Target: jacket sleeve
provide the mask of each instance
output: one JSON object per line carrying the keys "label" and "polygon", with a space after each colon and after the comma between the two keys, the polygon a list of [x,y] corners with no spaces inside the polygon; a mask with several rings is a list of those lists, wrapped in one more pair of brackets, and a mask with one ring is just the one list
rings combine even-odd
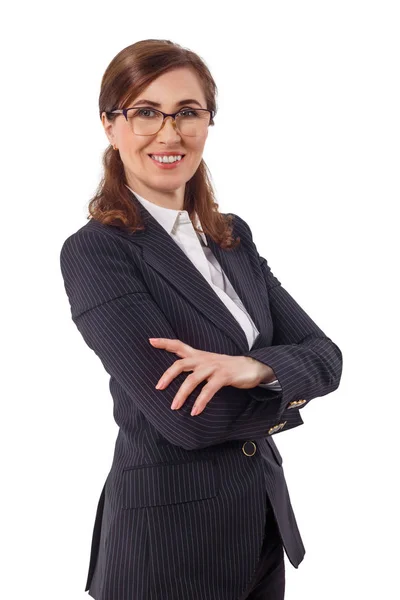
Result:
{"label": "jacket sleeve", "polygon": [[[220,389],[200,415],[191,417],[190,413],[196,399],[206,382],[200,383],[189,396],[181,409],[173,411],[170,407],[175,396],[186,377],[187,373],[180,373],[165,390],[156,390],[155,386],[159,378],[177,359],[176,355],[163,349],[154,348],[148,341],[149,337],[177,338],[172,326],[151,296],[134,261],[127,254],[122,243],[111,234],[95,231],[85,231],[81,229],[65,240],[60,253],[60,264],[65,288],[70,304],[72,319],[87,344],[100,359],[106,371],[125,391],[132,404],[132,410],[139,409],[150,422],[170,443],[188,449],[198,449],[233,439],[255,439],[267,436],[276,423],[278,409],[280,405],[281,392],[261,390],[264,402],[260,402],[250,396],[249,391],[227,386]],[[304,424],[297,410],[290,413],[285,430]]]}
{"label": "jacket sleeve", "polygon": [[[260,256],[253,241],[251,230],[245,221],[235,215],[245,232],[245,238],[251,250],[256,256],[268,289],[269,303],[273,325],[273,337],[271,346],[248,351],[245,355],[259,360],[273,369],[282,389],[280,404],[277,415],[278,421],[284,421],[292,410],[301,409],[312,399],[326,395],[337,389],[340,382],[342,370],[342,354],[339,348],[318,326],[286,290],[272,272],[266,259]],[[257,388],[251,388],[248,393],[255,399],[266,400]]]}

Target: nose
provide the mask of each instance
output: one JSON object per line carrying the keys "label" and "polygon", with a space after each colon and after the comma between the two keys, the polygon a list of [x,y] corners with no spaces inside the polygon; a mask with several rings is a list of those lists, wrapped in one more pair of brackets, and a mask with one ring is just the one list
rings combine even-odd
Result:
{"label": "nose", "polygon": [[167,142],[175,139],[180,138],[180,136],[176,126],[176,122],[169,115],[164,121],[163,125],[161,129],[157,134],[160,138]]}

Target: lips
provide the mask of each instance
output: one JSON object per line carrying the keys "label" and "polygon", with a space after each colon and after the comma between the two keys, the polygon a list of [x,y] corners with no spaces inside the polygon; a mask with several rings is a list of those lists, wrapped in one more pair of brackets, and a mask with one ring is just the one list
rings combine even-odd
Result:
{"label": "lips", "polygon": [[163,154],[149,154],[147,155],[151,158],[153,156],[163,157],[166,156],[178,156],[178,155],[182,156],[182,158],[186,155],[182,153],[177,152],[179,153]]}
{"label": "lips", "polygon": [[182,155],[182,158],[173,162],[165,161],[167,162],[157,160],[152,158],[151,159],[151,155],[148,155],[150,159],[153,163],[153,165],[162,170],[172,170],[179,169],[179,168],[184,161],[185,155]]}
{"label": "lips", "polygon": [[[157,160],[151,157],[153,156],[149,154],[148,157],[149,155],[150,160],[160,165],[174,165],[179,164],[183,162],[186,155],[181,155],[181,159],[170,163],[168,159],[166,162]],[[160,156],[177,156],[175,155],[157,155]]]}

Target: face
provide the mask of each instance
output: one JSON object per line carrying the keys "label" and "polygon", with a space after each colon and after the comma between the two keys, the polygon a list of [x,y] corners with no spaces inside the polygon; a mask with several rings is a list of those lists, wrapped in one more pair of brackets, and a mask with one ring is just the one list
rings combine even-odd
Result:
{"label": "face", "polygon": [[[162,128],[157,134],[149,136],[135,135],[123,114],[117,116],[114,122],[110,123],[103,112],[102,121],[109,142],[117,147],[124,166],[128,186],[146,199],[166,208],[182,209],[186,183],[195,173],[201,161],[204,147],[208,134],[208,127],[201,137],[182,136],[175,128],[171,118],[167,118]],[[207,108],[204,94],[196,74],[190,68],[180,68],[161,75],[140,93],[140,97],[131,102],[130,106],[150,107],[148,103],[137,102],[140,98],[160,103],[156,108],[167,113],[173,113],[182,108]],[[184,159],[176,164],[175,168],[167,169],[160,168],[149,155],[169,152],[185,155]],[[179,102],[185,99],[197,100],[201,106],[193,102],[180,106]]]}

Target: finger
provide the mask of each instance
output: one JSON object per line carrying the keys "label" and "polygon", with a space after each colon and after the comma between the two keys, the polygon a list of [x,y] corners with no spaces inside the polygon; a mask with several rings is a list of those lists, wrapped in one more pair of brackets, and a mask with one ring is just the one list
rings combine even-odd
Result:
{"label": "finger", "polygon": [[193,370],[193,365],[186,359],[182,359],[174,362],[163,374],[156,385],[156,389],[162,389],[168,386],[173,379],[183,372]]}
{"label": "finger", "polygon": [[213,397],[223,386],[222,382],[217,382],[214,377],[214,380],[212,380],[206,385],[205,385],[193,406],[191,412],[191,416],[195,416],[201,413],[212,399]]}
{"label": "finger", "polygon": [[178,339],[158,338],[149,338],[150,343],[160,349],[164,349],[170,352],[174,352],[180,356],[186,356],[189,348],[192,348]]}
{"label": "finger", "polygon": [[149,342],[152,344],[164,349],[171,348],[174,344],[174,342],[179,342],[179,340],[166,338],[149,338]]}
{"label": "finger", "polygon": [[197,386],[205,379],[211,375],[209,368],[201,370],[203,371],[198,370],[192,374],[187,377],[184,382],[180,387],[171,404],[171,409],[176,410],[180,408],[184,404],[188,397]]}

